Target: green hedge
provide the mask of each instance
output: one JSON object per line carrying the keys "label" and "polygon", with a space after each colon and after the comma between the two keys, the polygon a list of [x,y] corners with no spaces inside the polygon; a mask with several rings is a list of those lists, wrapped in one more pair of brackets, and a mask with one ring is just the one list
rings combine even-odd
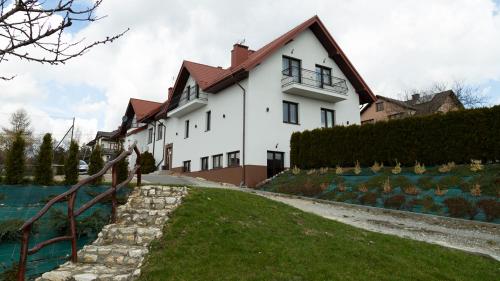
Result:
{"label": "green hedge", "polygon": [[490,108],[464,110],[421,117],[415,117],[363,125],[342,126],[326,129],[319,129],[294,133],[291,138],[291,166],[297,166],[301,168],[333,167],[337,165],[353,165],[357,159],[364,166],[372,165],[376,161],[382,161],[386,164],[394,165],[396,159],[404,165],[413,165],[417,160],[426,165],[436,165],[453,161],[457,163],[468,163],[472,159],[480,159],[484,161],[494,161],[500,159],[500,105]]}

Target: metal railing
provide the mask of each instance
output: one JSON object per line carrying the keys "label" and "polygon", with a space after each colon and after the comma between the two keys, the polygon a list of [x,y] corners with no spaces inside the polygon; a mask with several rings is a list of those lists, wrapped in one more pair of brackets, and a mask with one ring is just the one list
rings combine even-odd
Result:
{"label": "metal railing", "polygon": [[[18,273],[18,281],[25,281],[26,265],[28,256],[34,254],[46,246],[61,241],[71,240],[71,246],[72,250],[71,259],[72,262],[77,262],[77,243],[76,218],[91,207],[107,197],[111,196],[112,207],[111,220],[114,224],[116,220],[116,211],[117,205],[116,192],[129,183],[133,178],[137,174],[137,185],[140,186],[141,182],[140,160],[141,154],[135,142],[127,151],[123,151],[120,155],[113,160],[109,162],[97,173],[80,181],[74,185],[67,191],[53,198],[34,216],[23,224],[20,229],[22,235],[19,266]],[[29,239],[31,229],[34,223],[40,219],[43,215],[47,213],[52,206],[58,202],[68,200],[68,216],[70,235],[56,237],[39,243],[29,249]],[[94,181],[99,177],[104,175],[112,167],[112,183],[111,188],[95,197],[91,200],[81,206],[78,210],[74,211],[77,192],[81,187]],[[122,160],[134,152],[137,156],[136,163],[134,167],[130,172],[126,180],[118,184],[116,165]]]}
{"label": "metal railing", "polygon": [[178,107],[179,107],[186,104],[191,101],[197,99],[207,101],[208,97],[207,93],[201,92],[199,88],[197,87],[191,87],[189,91],[187,89],[182,93],[178,103]]}
{"label": "metal railing", "polygon": [[347,95],[348,87],[345,79],[340,78],[329,75],[315,71],[310,70],[296,67],[292,67],[291,69],[286,69],[282,70],[282,88],[294,84],[300,84],[315,88],[326,90],[332,92],[343,95]]}

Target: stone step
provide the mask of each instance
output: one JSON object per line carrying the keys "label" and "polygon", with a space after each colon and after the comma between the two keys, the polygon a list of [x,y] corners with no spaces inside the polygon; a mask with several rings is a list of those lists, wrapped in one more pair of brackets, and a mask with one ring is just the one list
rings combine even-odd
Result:
{"label": "stone step", "polygon": [[78,263],[95,264],[102,264],[108,266],[114,266],[118,265],[123,266],[132,266],[139,267],[148,251],[147,247],[141,246],[133,246],[127,245],[113,244],[111,245],[88,245],[78,252]]}
{"label": "stone step", "polygon": [[136,189],[140,195],[140,196],[145,197],[181,197],[187,194],[187,189],[186,187],[178,188],[180,187],[160,186],[142,186]]}
{"label": "stone step", "polygon": [[146,197],[147,198],[141,197],[130,197],[127,205],[133,208],[140,209],[160,210],[167,209],[172,209],[177,207],[181,203],[181,199],[178,197],[156,197],[152,198]]}
{"label": "stone step", "polygon": [[127,225],[148,226],[163,227],[167,220],[169,215],[172,210],[168,209],[159,210],[141,209],[136,209],[126,205],[118,206],[117,215],[117,219],[116,223],[122,225]]}
{"label": "stone step", "polygon": [[102,245],[121,244],[128,245],[147,246],[153,240],[161,237],[162,233],[161,228],[157,227],[151,227],[129,226],[117,224],[111,224],[105,226],[102,231],[98,235],[98,237],[93,244],[96,245]]}
{"label": "stone step", "polygon": [[38,281],[129,281],[137,279],[140,275],[140,269],[129,266],[108,266],[96,264],[89,264],[77,263],[75,264],[67,262],[55,270],[45,273],[40,277],[35,280]]}

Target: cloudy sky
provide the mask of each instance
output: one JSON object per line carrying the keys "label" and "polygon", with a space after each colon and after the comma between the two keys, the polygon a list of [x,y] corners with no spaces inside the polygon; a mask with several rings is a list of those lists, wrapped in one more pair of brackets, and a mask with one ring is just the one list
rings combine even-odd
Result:
{"label": "cloudy sky", "polygon": [[112,44],[94,48],[84,56],[73,60],[63,66],[51,66],[28,63],[14,59],[0,65],[0,75],[18,74],[14,80],[0,83],[0,125],[5,125],[10,113],[19,108],[25,108],[30,113],[36,133],[52,132],[59,138],[68,128],[72,117],[76,116],[76,126],[80,129],[82,141],[90,140],[97,130],[112,130],[118,126],[130,97],[161,101],[166,100],[168,87],[172,85],[183,59],[219,66],[228,67],[233,43],[242,40],[254,50],[317,13],[374,92],[383,95],[396,97],[405,89],[426,87],[437,81],[463,80],[480,88],[483,94],[489,96],[491,104],[500,104],[500,0],[385,0],[373,1],[365,0],[269,1],[257,0],[251,1],[223,0],[201,1],[189,0],[155,0],[139,1],[105,0],[99,13],[108,17],[94,24],[74,28],[68,36],[75,39],[84,38],[89,41],[131,29],[125,36]]}

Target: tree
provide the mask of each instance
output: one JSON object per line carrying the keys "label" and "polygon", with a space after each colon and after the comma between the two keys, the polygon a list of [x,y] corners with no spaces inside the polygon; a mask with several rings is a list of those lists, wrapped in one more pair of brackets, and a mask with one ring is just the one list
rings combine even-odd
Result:
{"label": "tree", "polygon": [[[86,43],[84,38],[71,41],[66,31],[76,22],[81,23],[92,23],[104,18],[96,16],[96,12],[104,0],[86,1],[64,0],[49,1],[27,0],[0,0],[0,38],[5,39],[0,41],[0,63],[12,57],[29,61],[54,65],[63,64],[71,59],[82,55],[95,46],[112,42],[125,34],[129,29],[113,36],[109,36],[101,40]],[[0,76],[0,80],[11,80],[14,76],[8,77]]]}
{"label": "tree", "polygon": [[143,174],[148,174],[155,171],[155,160],[153,156],[150,152],[147,151],[141,154],[140,163],[141,167],[140,167],[142,175]]}
{"label": "tree", "polygon": [[21,133],[17,133],[13,142],[11,146],[8,151],[6,159],[6,173],[5,182],[8,184],[18,184],[22,183],[24,179],[25,165],[25,141]]}
{"label": "tree", "polygon": [[[127,157],[126,156],[123,160],[119,161],[116,165],[117,179],[117,183],[120,183],[126,180],[128,177],[129,170],[128,169],[129,162]],[[123,151],[123,148],[116,152],[116,153],[114,158],[118,157],[124,150]]]}
{"label": "tree", "polygon": [[78,169],[79,165],[78,154],[79,149],[78,148],[78,144],[74,141],[72,141],[69,149],[68,154],[65,160],[64,166],[65,172],[65,180],[66,184],[70,185],[75,184],[78,182]]}
{"label": "tree", "polygon": [[52,168],[53,158],[52,139],[51,134],[47,133],[44,137],[38,153],[37,160],[37,165],[35,171],[35,183],[42,185],[49,185],[53,183],[53,172]]}
{"label": "tree", "polygon": [[26,150],[26,155],[33,155],[33,145],[35,142],[31,126],[31,121],[29,116],[25,109],[19,109],[10,115],[9,119],[10,127],[2,127],[3,134],[0,138],[0,152],[8,150],[16,136],[16,134],[21,134],[25,140]]}
{"label": "tree", "polygon": [[[88,174],[91,175],[95,174],[100,171],[103,167],[104,166],[104,162],[102,158],[102,151],[100,145],[96,145],[92,151],[90,158]],[[93,184],[98,184],[102,183],[102,176],[94,180]]]}

